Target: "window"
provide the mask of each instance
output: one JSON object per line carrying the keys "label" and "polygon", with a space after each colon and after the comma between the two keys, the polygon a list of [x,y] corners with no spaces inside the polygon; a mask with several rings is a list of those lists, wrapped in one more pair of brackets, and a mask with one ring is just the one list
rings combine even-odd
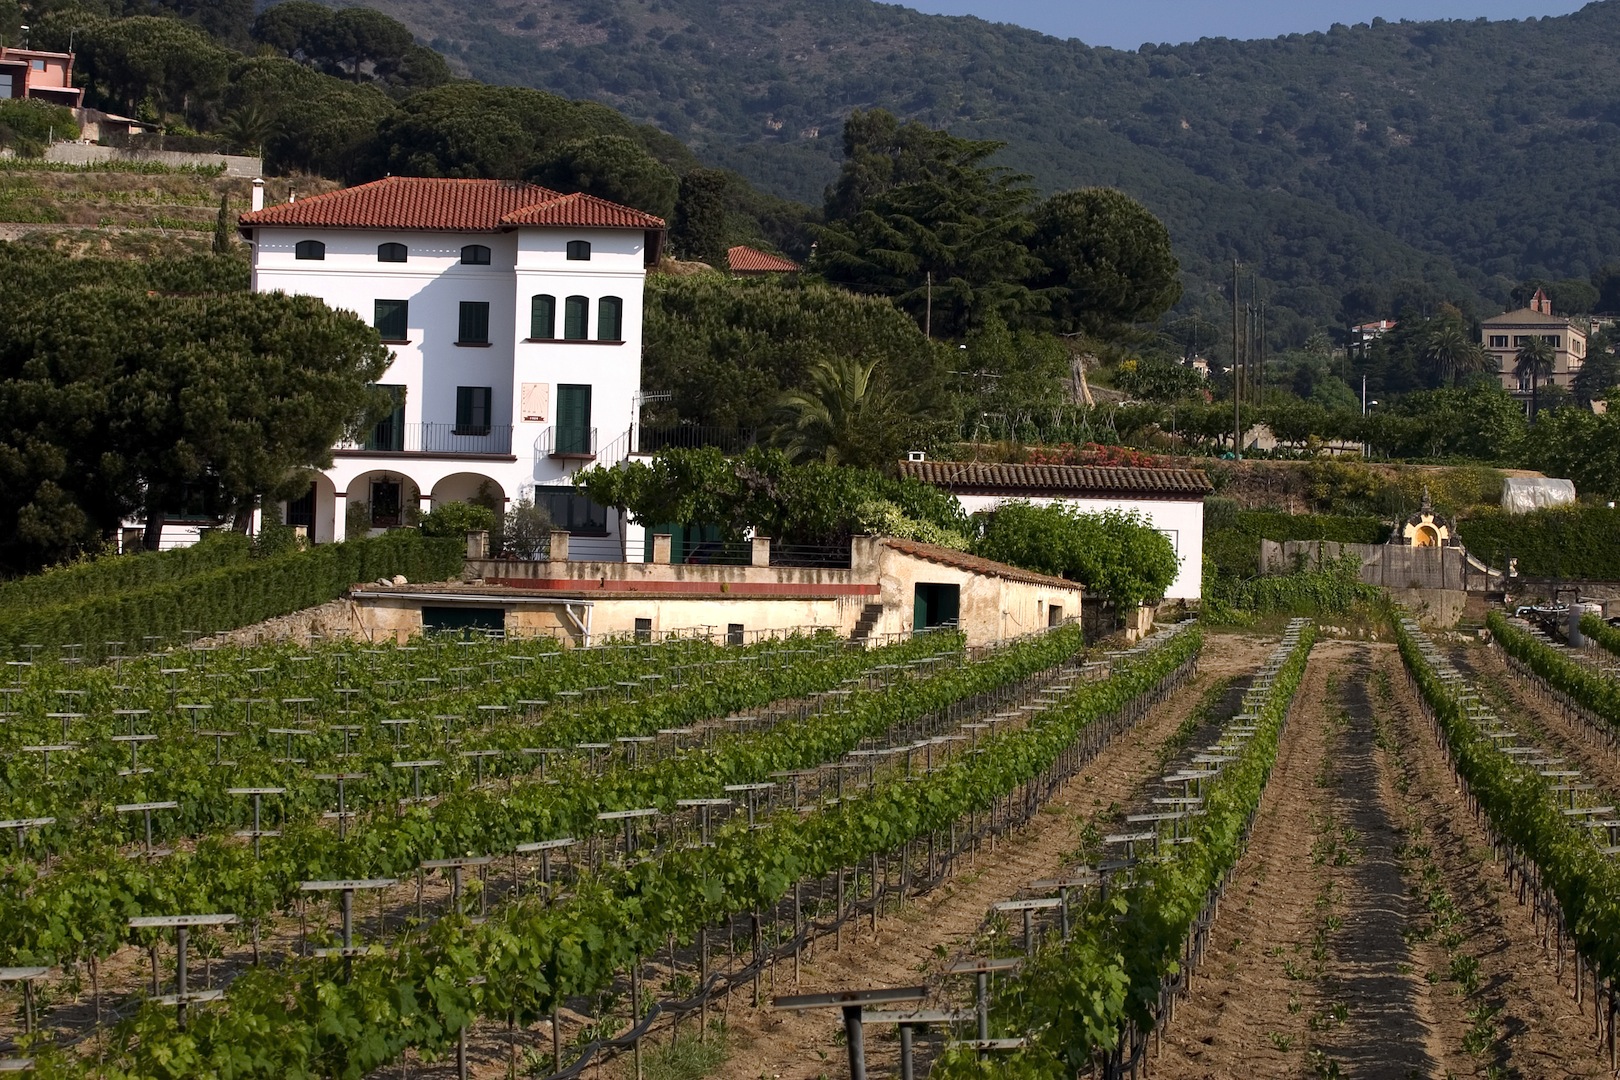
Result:
{"label": "window", "polygon": [[1560,335],[1543,335],[1542,340],[1555,348],[1560,348],[1562,343]]}
{"label": "window", "polygon": [[486,266],[491,264],[491,249],[483,245],[469,245],[462,248],[461,263],[465,265],[473,265]]}
{"label": "window", "polygon": [[458,386],[456,392],[456,418],[454,435],[487,436],[490,432],[492,387]]}
{"label": "window", "polygon": [[740,646],[744,645],[745,629],[744,624],[728,624],[726,639],[726,644],[733,646]]}
{"label": "window", "polygon": [[638,618],[634,619],[634,640],[639,643],[646,643],[651,641],[652,633],[652,620],[648,618]]}
{"label": "window", "polygon": [[565,302],[565,310],[563,338],[567,340],[587,340],[588,299],[582,296],[569,296]]}
{"label": "window", "polygon": [[459,328],[457,345],[489,345],[489,304],[485,302],[460,302]]}
{"label": "window", "polygon": [[379,262],[388,263],[406,263],[408,259],[408,249],[404,244],[396,243],[384,243],[378,247],[377,256]]}
{"label": "window", "polygon": [[623,301],[617,297],[603,297],[598,302],[597,339],[603,341],[622,341],[622,319]]}
{"label": "window", "polygon": [[296,260],[319,261],[325,261],[325,243],[314,240],[299,241],[295,246],[295,256]]}
{"label": "window", "polygon": [[383,528],[396,527],[402,523],[401,504],[401,483],[385,479],[372,481],[370,488],[370,500],[371,524],[373,528]]}
{"label": "window", "polygon": [[46,70],[46,61],[42,59],[33,59],[30,63],[31,70],[43,72]]}
{"label": "window", "polygon": [[1504,349],[1508,347],[1508,335],[1489,335],[1489,347],[1495,349]]}
{"label": "window", "polygon": [[574,488],[537,486],[534,491],[534,503],[546,510],[555,528],[564,529],[573,535],[596,536],[607,536],[607,511]]}
{"label": "window", "polygon": [[566,246],[566,258],[570,261],[589,261],[591,257],[591,244],[587,241],[569,241]]}
{"label": "window", "polygon": [[376,300],[374,307],[374,326],[384,342],[408,343],[408,301],[402,300]]}
{"label": "window", "polygon": [[379,389],[385,391],[392,400],[392,410],[374,426],[363,446],[365,450],[375,452],[398,452],[403,450],[404,422],[404,411],[407,388],[403,385],[379,385]]}
{"label": "window", "polygon": [[0,74],[0,100],[9,99],[14,97],[14,88],[13,76],[9,74]]}
{"label": "window", "polygon": [[1528,335],[1515,335],[1513,339],[1513,346],[1515,349],[1524,347],[1531,339]]}
{"label": "window", "polygon": [[591,433],[591,386],[561,384],[557,388],[556,426],[554,452],[558,454],[589,454],[593,452]]}
{"label": "window", "polygon": [[534,295],[531,302],[531,322],[529,338],[536,340],[551,340],[556,338],[556,301],[553,295]]}

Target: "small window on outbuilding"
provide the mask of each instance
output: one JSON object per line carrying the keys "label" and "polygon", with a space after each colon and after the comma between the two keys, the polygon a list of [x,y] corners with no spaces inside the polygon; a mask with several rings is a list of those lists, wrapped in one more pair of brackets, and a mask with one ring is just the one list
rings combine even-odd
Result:
{"label": "small window on outbuilding", "polygon": [[315,240],[299,241],[295,246],[295,256],[296,260],[315,261],[325,261],[325,243]]}
{"label": "small window on outbuilding", "polygon": [[461,253],[461,264],[470,265],[486,266],[491,264],[491,249],[484,245],[475,245],[464,246]]}
{"label": "small window on outbuilding", "polygon": [[377,257],[379,262],[386,263],[406,263],[408,259],[408,249],[405,244],[391,242],[379,245]]}
{"label": "small window on outbuilding", "polygon": [[578,240],[568,242],[566,246],[566,258],[570,261],[589,261],[591,257],[591,244],[587,241]]}
{"label": "small window on outbuilding", "polygon": [[726,642],[730,646],[740,646],[744,645],[745,629],[744,624],[736,623],[728,624]]}
{"label": "small window on outbuilding", "polygon": [[652,637],[652,620],[648,618],[635,618],[634,623],[634,636],[636,642],[643,643],[650,642]]}

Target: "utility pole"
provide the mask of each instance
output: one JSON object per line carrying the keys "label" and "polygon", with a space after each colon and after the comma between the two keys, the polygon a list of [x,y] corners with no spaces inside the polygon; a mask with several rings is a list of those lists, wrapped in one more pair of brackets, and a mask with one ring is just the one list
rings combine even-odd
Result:
{"label": "utility pole", "polygon": [[1234,458],[1240,458],[1242,449],[1241,404],[1243,373],[1240,349],[1238,277],[1238,262],[1234,257],[1232,265],[1232,324],[1232,378],[1234,398]]}

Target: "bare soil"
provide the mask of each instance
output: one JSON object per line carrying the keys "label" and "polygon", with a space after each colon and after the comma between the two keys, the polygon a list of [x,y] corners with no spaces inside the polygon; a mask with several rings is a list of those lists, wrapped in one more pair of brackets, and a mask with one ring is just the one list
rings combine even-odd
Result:
{"label": "bare soil", "polygon": [[[1285,1077],[1597,1077],[1610,1075],[1566,979],[1562,986],[1528,911],[1510,897],[1482,830],[1468,812],[1390,645],[1322,642],[1314,653],[1296,702],[1252,840],[1215,924],[1210,955],[1166,1035],[1151,1074],[1173,1080]],[[1458,972],[1471,968],[1478,974],[1470,988]]]}

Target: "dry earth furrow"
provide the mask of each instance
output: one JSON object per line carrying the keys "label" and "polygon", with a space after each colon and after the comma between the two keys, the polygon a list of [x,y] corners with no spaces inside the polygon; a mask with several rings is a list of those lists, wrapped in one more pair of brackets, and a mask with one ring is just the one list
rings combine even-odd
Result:
{"label": "dry earth furrow", "polygon": [[[837,952],[818,946],[815,959],[802,967],[799,993],[921,982],[942,967],[942,959],[978,931],[989,907],[1037,879],[1059,872],[1081,841],[1086,826],[1112,804],[1125,801],[1157,766],[1161,747],[1213,682],[1254,668],[1276,642],[1238,635],[1209,635],[1197,677],[1089,763],[1023,832],[1001,840],[993,856],[980,855],[976,868],[908,905],[901,914],[880,918],[875,937],[868,928]],[[761,1076],[793,1080],[813,1080],[823,1074],[838,1075],[844,1068],[836,1013],[784,1013],[749,1008],[739,999],[730,1010],[731,1054],[715,1075],[730,1080],[754,1080]],[[875,1076],[896,1072],[891,1041],[874,1038],[867,1046]]]}

